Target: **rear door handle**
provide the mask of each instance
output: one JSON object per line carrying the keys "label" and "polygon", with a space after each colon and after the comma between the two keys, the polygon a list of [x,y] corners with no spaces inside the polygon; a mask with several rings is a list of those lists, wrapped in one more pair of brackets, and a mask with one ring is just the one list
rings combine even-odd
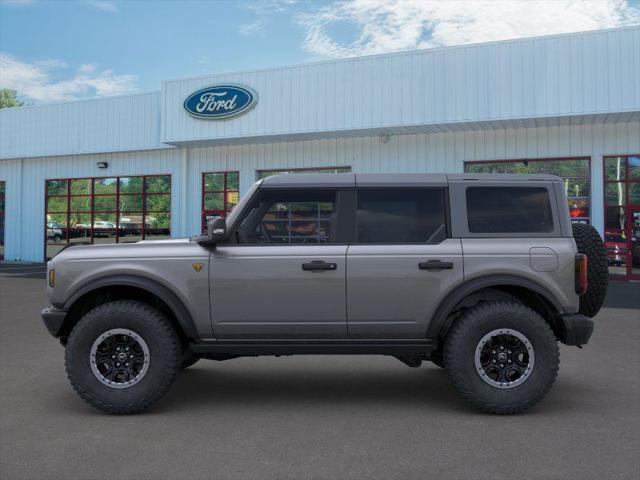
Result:
{"label": "rear door handle", "polygon": [[445,262],[438,260],[430,260],[426,262],[420,262],[418,266],[422,270],[427,270],[438,271],[448,269],[453,269],[453,262]]}
{"label": "rear door handle", "polygon": [[308,263],[302,263],[302,270],[307,271],[329,271],[337,269],[337,263],[328,263],[324,261],[315,260]]}

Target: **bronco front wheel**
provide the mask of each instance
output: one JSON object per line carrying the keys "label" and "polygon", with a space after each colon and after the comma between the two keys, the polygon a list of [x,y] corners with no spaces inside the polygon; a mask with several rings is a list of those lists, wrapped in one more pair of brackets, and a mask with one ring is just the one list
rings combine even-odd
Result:
{"label": "bronco front wheel", "polygon": [[470,309],[454,324],[445,341],[444,362],[451,382],[468,402],[486,412],[500,414],[514,414],[524,411],[538,402],[548,393],[556,378],[559,366],[559,351],[557,341],[547,322],[536,312],[517,302],[486,302]]}
{"label": "bronco front wheel", "polygon": [[103,304],[93,309],[83,316],[73,329],[67,343],[65,352],[67,373],[73,387],[82,399],[94,407],[109,413],[124,414],[137,413],[147,409],[164,395],[172,383],[182,364],[182,350],[174,328],[161,312],[149,305],[138,301],[122,300]]}

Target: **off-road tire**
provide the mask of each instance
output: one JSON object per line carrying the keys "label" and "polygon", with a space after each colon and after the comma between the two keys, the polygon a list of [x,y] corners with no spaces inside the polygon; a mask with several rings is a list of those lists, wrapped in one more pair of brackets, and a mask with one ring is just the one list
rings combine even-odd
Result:
{"label": "off-road tire", "polygon": [[[444,363],[451,383],[469,403],[485,412],[496,414],[514,414],[519,413],[531,407],[541,400],[550,390],[556,378],[559,367],[559,350],[556,338],[546,321],[536,312],[517,302],[501,301],[480,304],[470,309],[455,322],[445,339],[444,352]],[[482,379],[475,366],[474,355],[480,341],[485,335],[497,329],[510,329],[520,332],[530,341],[534,351],[535,359],[531,373],[522,383],[512,388],[503,389],[492,386]]]}
{"label": "off-road tire", "polygon": [[196,354],[192,351],[186,347],[183,354],[181,366],[181,370],[184,370],[188,368],[198,362],[202,358]]}
{"label": "off-road tire", "polygon": [[579,308],[579,312],[589,317],[594,317],[599,311],[603,305],[607,291],[609,279],[608,264],[606,250],[603,241],[596,229],[591,225],[572,223],[573,235],[579,253],[587,255],[587,267],[588,287],[586,293],[580,297]]}
{"label": "off-road tire", "polygon": [[[141,412],[149,408],[165,394],[173,382],[180,368],[182,360],[182,350],[177,333],[172,325],[160,311],[143,302],[128,300],[120,300],[103,304],[93,309],[83,316],[73,329],[69,337],[65,352],[65,361],[68,378],[78,395],[90,405],[105,412],[115,414],[132,414]],[[105,332],[116,328],[134,330],[146,343],[149,350],[149,365],[145,375],[139,382],[127,388],[115,389],[105,385],[94,375],[90,363],[90,351],[95,340]]]}

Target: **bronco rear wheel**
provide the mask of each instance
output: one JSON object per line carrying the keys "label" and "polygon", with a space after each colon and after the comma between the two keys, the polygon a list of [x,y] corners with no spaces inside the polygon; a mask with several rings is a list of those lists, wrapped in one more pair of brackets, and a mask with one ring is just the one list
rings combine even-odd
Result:
{"label": "bronco rear wheel", "polygon": [[574,239],[579,252],[587,256],[587,271],[588,287],[586,293],[580,296],[579,312],[589,317],[594,317],[599,311],[604,303],[608,287],[609,276],[607,255],[603,241],[596,229],[590,225],[574,223],[572,226]]}
{"label": "bronco rear wheel", "polygon": [[498,414],[514,414],[524,411],[538,402],[548,393],[556,378],[559,366],[559,351],[556,338],[546,321],[534,311],[518,302],[486,302],[471,308],[454,324],[445,340],[444,361],[451,383],[469,403],[486,412]]}
{"label": "bronco rear wheel", "polygon": [[175,329],[162,313],[149,305],[138,301],[122,300],[103,304],[93,309],[83,316],[73,329],[69,337],[65,352],[67,374],[73,387],[80,397],[92,406],[108,413],[123,414],[137,413],[147,409],[164,395],[172,383],[182,364],[182,350]]}

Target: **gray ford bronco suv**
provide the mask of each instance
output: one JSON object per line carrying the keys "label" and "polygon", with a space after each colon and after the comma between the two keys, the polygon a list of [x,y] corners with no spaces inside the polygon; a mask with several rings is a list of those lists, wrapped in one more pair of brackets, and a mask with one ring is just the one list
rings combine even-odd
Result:
{"label": "gray ford bronco suv", "polygon": [[409,174],[281,174],[256,182],[229,216],[209,222],[207,235],[184,239],[66,248],[48,263],[48,294],[51,305],[41,313],[46,327],[66,348],[66,371],[74,389],[86,402],[106,412],[125,414],[144,411],[164,395],[180,371],[201,359],[224,360],[245,356],[309,354],[381,354],[395,357],[413,368],[428,360],[447,370],[451,383],[467,401],[486,412],[509,414],[521,412],[542,399],[554,383],[559,367],[559,343],[580,346],[587,343],[593,330],[592,318],[603,304],[607,286],[607,259],[601,238],[590,225],[571,225],[562,179],[554,176]]}

